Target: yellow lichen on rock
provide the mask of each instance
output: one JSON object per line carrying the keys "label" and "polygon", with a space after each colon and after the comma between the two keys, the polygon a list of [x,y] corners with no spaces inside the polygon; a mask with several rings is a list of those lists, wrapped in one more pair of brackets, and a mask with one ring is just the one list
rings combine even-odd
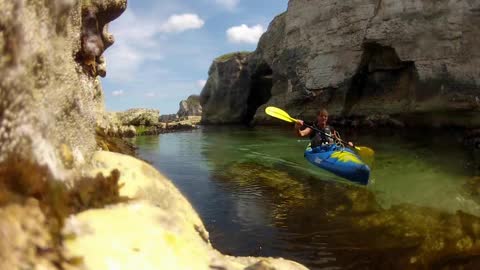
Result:
{"label": "yellow lichen on rock", "polygon": [[[208,269],[208,254],[201,239],[195,236],[194,226],[164,226],[173,220],[166,212],[146,202],[134,202],[136,203],[119,205],[111,208],[87,211],[70,220],[73,224],[85,224],[85,231],[78,235],[73,240],[67,240],[64,244],[71,255],[84,257],[84,263],[88,269],[114,269],[118,270],[125,269]],[[66,228],[72,228],[76,225],[71,225]]]}
{"label": "yellow lichen on rock", "polygon": [[46,226],[47,221],[46,218],[40,209],[39,204],[36,200],[30,199],[24,205],[14,204],[4,208],[0,208],[0,269],[35,269],[49,270],[58,269],[54,266],[59,260],[55,253],[53,240]]}
{"label": "yellow lichen on rock", "polygon": [[112,208],[86,211],[71,219],[65,232],[69,234],[77,231],[76,237],[71,240],[65,241],[64,245],[71,256],[83,256],[86,269],[108,269],[123,270],[140,269],[144,270],[157,269],[208,269],[209,258],[205,244],[199,237],[193,226],[187,226],[176,223],[169,213],[144,201],[119,205]]}
{"label": "yellow lichen on rock", "polygon": [[209,241],[207,232],[200,218],[191,205],[168,179],[150,165],[133,157],[110,152],[99,151],[95,153],[92,161],[94,168],[91,172],[92,176],[100,173],[107,174],[117,168],[120,172],[120,195],[132,199],[127,203],[122,203],[102,209],[90,210],[80,213],[69,218],[63,231],[64,241],[64,256],[68,258],[83,257],[84,266],[86,270],[107,269],[123,270],[138,269],[146,270],[153,269],[222,269],[229,270],[252,269],[270,269],[289,270],[305,270],[305,267],[297,263],[281,259],[248,257],[240,258],[223,255],[212,247]]}
{"label": "yellow lichen on rock", "polygon": [[94,176],[100,173],[104,175],[108,175],[112,169],[117,168],[121,173],[119,185],[123,187],[120,190],[120,196],[123,196],[135,199],[144,199],[150,201],[151,204],[164,209],[174,215],[182,217],[187,223],[196,225],[204,230],[203,224],[199,217],[190,204],[182,195],[169,179],[167,178],[150,165],[133,157],[125,155],[103,151],[95,152],[93,160],[96,167],[92,172]]}

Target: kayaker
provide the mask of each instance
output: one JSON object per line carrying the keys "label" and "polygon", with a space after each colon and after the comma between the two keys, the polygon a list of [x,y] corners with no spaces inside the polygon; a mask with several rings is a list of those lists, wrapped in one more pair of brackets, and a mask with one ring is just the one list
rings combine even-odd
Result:
{"label": "kayaker", "polygon": [[[303,137],[310,136],[312,147],[313,148],[320,146],[329,145],[333,144],[337,141],[341,141],[337,133],[333,128],[328,125],[328,117],[329,115],[327,110],[323,109],[318,111],[316,120],[312,126],[323,132],[319,132],[309,127],[302,129],[306,123],[302,120],[298,120],[295,125],[295,129],[298,136]],[[348,142],[349,147],[353,147],[353,142]]]}

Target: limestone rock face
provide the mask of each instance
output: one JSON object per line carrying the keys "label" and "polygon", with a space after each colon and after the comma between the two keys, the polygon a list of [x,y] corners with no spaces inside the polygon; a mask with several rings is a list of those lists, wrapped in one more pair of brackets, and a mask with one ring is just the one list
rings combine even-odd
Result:
{"label": "limestone rock face", "polygon": [[[234,88],[220,97],[227,104],[217,101],[214,113],[220,114],[229,107],[228,101],[233,100],[228,93],[250,92],[251,100],[243,105],[243,110],[262,101],[263,94],[258,94],[258,89],[270,92],[271,96],[263,106],[255,108],[255,121],[261,123],[271,121],[264,113],[265,106],[272,105],[284,108],[296,117],[311,118],[319,108],[326,107],[334,117],[356,117],[363,118],[373,114],[382,114],[404,120],[408,118],[412,122],[428,119],[419,124],[428,125],[447,125],[480,126],[480,49],[477,45],[480,37],[480,2],[464,0],[453,1],[443,0],[438,1],[420,0],[397,1],[393,0],[313,0],[290,0],[286,12],[276,17],[260,40],[257,50],[249,57],[248,62],[251,84],[243,89]],[[211,81],[216,82],[232,78],[233,74],[211,74]],[[253,83],[260,78],[265,81],[270,77],[272,82],[256,88]],[[206,113],[210,113],[209,107],[205,107]],[[441,113],[449,115],[446,119]]]}
{"label": "limestone rock face", "polygon": [[[57,178],[62,178],[64,167],[59,156],[60,145],[65,144],[72,150],[75,165],[89,159],[96,146],[94,132],[96,119],[103,111],[103,93],[97,76],[96,68],[103,52],[113,42],[113,38],[106,29],[109,22],[119,16],[126,7],[126,0],[92,1],[53,0],[48,1],[0,0],[0,159],[0,164],[8,157],[14,156],[19,159],[47,166]],[[84,49],[82,33],[89,30],[96,41],[95,54],[87,62],[79,56]]]}
{"label": "limestone rock face", "polygon": [[246,106],[249,95],[250,77],[248,66],[248,53],[236,53],[234,54],[218,58],[214,61],[209,71],[209,78],[204,88],[201,93],[200,102],[203,109],[202,116],[202,122],[209,124],[217,124],[236,123],[243,122],[247,112]]}
{"label": "limestone rock face", "polygon": [[176,114],[180,117],[197,116],[201,116],[202,114],[202,108],[200,104],[200,97],[197,95],[190,95],[186,100],[182,100],[179,105],[179,110]]}
{"label": "limestone rock face", "polygon": [[[144,162],[128,156],[106,152],[97,152],[94,157],[94,163],[96,168],[91,174],[106,173],[117,167],[121,173],[121,182],[125,186],[120,190],[122,196],[127,196],[132,199],[129,203],[116,205],[106,209],[90,210],[79,214],[70,218],[63,232],[69,240],[64,241],[65,251],[65,256],[70,257],[80,256],[84,258],[85,269],[141,269],[239,269],[255,269],[302,270],[306,268],[299,264],[282,259],[262,258],[237,258],[223,255],[211,246],[208,233],[198,215],[189,203],[166,177]],[[112,242],[116,242],[115,249],[112,249]]]}

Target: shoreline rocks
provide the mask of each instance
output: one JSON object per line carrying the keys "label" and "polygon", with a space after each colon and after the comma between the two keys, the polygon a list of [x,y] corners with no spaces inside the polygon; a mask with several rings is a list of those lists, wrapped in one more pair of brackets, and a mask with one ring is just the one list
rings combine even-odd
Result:
{"label": "shoreline rocks", "polygon": [[200,103],[200,96],[196,95],[190,95],[186,100],[182,100],[179,105],[179,110],[177,113],[178,117],[200,116],[202,115],[202,107]]}
{"label": "shoreline rocks", "polygon": [[113,112],[107,113],[103,120],[98,122],[98,126],[97,131],[106,136],[124,138],[131,138],[136,136],[151,135],[155,135],[172,132],[191,130],[196,129],[200,120],[200,116],[177,117],[172,121],[168,121],[171,117],[160,116],[159,111],[150,109],[132,109],[124,112]]}

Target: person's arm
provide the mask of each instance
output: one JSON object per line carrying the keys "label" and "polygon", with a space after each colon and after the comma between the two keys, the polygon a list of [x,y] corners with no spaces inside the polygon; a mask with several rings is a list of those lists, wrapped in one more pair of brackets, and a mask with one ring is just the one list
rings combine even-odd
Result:
{"label": "person's arm", "polygon": [[298,136],[303,137],[309,136],[311,134],[312,130],[311,128],[308,128],[301,130],[302,126],[303,128],[304,122],[305,121],[299,120],[295,125],[295,129]]}

